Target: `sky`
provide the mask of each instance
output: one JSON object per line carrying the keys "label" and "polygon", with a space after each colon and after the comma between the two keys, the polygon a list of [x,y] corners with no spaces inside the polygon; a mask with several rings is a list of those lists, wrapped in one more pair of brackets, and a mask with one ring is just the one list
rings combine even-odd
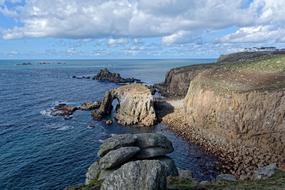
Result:
{"label": "sky", "polygon": [[159,58],[215,58],[220,55],[239,51],[250,47],[273,46],[280,48],[285,48],[285,0],[0,0],[0,59],[115,59],[120,58],[124,59],[141,58],[152,59]]}

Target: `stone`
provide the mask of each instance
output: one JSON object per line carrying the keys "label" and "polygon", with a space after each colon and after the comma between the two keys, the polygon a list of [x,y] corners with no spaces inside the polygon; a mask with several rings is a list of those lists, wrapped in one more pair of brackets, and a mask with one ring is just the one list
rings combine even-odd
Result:
{"label": "stone", "polygon": [[116,135],[110,138],[106,139],[100,147],[100,148],[97,154],[100,157],[102,157],[110,151],[113,150],[117,149],[121,147],[134,146],[136,146],[136,136],[131,134],[123,134],[121,135]]}
{"label": "stone", "polygon": [[112,169],[118,166],[119,166],[127,161],[128,161],[136,154],[140,151],[140,148],[138,147],[121,147],[121,148],[114,150],[113,150],[109,152],[104,156],[100,159],[99,164],[101,169]]}
{"label": "stone", "polygon": [[110,114],[112,110],[112,103],[113,99],[112,94],[110,91],[107,91],[104,96],[102,103],[100,105],[99,109],[93,112],[92,113],[92,117],[96,120],[100,120],[104,117]]}
{"label": "stone", "polygon": [[157,133],[142,133],[140,134],[136,134],[137,140],[137,146],[138,146],[142,149],[152,147],[160,147],[168,150],[170,154],[174,149],[171,141],[165,136],[161,134]]}
{"label": "stone", "polygon": [[86,172],[86,177],[85,184],[89,184],[92,179],[98,179],[100,174],[100,172],[99,161],[95,161],[88,169],[87,174]]}
{"label": "stone", "polygon": [[229,181],[233,182],[237,181],[236,177],[234,175],[228,174],[221,174],[217,176],[216,179],[218,181]]}
{"label": "stone", "polygon": [[150,148],[145,148],[140,151],[136,156],[136,158],[140,159],[144,159],[153,158],[166,155],[167,154],[172,152],[173,151],[172,149],[168,149],[159,147],[148,147]]}
{"label": "stone", "polygon": [[157,158],[165,168],[166,172],[166,176],[178,176],[179,174],[179,173],[174,161],[169,157],[165,156]]}
{"label": "stone", "polygon": [[78,107],[62,103],[57,105],[52,109],[51,110],[51,115],[54,116],[62,116],[66,117],[71,116],[77,109],[78,111]]}
{"label": "stone", "polygon": [[189,170],[180,169],[178,170],[179,176],[180,177],[184,179],[188,179],[191,180],[192,178],[192,172]]}
{"label": "stone", "polygon": [[254,178],[257,179],[261,179],[270,177],[275,174],[276,170],[277,170],[277,166],[276,163],[275,163],[262,167],[258,168],[254,173]]}
{"label": "stone", "polygon": [[86,102],[82,104],[79,108],[79,109],[84,110],[91,110],[98,109],[100,106],[100,102]]}
{"label": "stone", "polygon": [[129,190],[165,190],[167,182],[166,181],[166,174],[164,165],[160,161],[156,160],[142,160],[136,161],[129,162],[125,164],[115,171],[104,180],[101,187],[101,190],[120,190],[124,189]]}

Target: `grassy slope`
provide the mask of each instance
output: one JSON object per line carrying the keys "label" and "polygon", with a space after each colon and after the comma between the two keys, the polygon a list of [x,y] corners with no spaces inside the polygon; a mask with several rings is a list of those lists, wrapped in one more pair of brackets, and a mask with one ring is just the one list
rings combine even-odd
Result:
{"label": "grassy slope", "polygon": [[219,65],[213,69],[207,70],[194,81],[194,83],[197,82],[204,86],[208,87],[212,89],[224,92],[231,91],[236,91],[241,92],[253,90],[273,90],[278,89],[285,88],[285,55],[277,55],[272,58],[266,59],[259,61],[254,61],[235,64],[236,63],[229,64],[225,64]]}
{"label": "grassy slope", "polygon": [[250,181],[227,182],[223,181],[209,183],[204,185],[198,183],[194,181],[188,180],[179,180],[173,181],[171,184],[171,188],[169,189],[190,190],[221,190],[284,190],[285,188],[285,173],[280,171],[277,171],[275,175],[270,178],[262,180]]}

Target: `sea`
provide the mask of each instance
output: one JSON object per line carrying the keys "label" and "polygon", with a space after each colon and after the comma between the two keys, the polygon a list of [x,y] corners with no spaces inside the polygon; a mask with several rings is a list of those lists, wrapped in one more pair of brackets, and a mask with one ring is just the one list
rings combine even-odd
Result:
{"label": "sea", "polygon": [[[50,115],[50,109],[60,103],[79,105],[85,102],[101,100],[106,91],[119,86],[114,83],[83,79],[76,79],[71,76],[95,75],[103,68],[107,68],[111,71],[120,73],[124,77],[132,77],[140,79],[147,84],[152,84],[164,81],[165,75],[171,68],[200,63],[208,63],[216,60],[210,59],[156,60],[143,60],[0,60],[0,190],[61,190],[67,187],[84,183],[86,171],[91,164],[98,159],[97,154],[98,149],[103,140],[115,134],[152,132],[164,134],[172,141],[175,151],[169,155],[180,169],[190,169],[197,180],[212,180],[217,174],[216,166],[218,162],[214,156],[205,152],[199,147],[185,140],[169,130],[162,123],[150,128],[127,127],[120,125],[115,122],[109,127],[103,122],[93,120],[90,112],[77,111],[71,119],[67,120],[61,117],[54,117]],[[44,62],[50,64],[38,64]],[[32,63],[26,65],[21,63]]]}

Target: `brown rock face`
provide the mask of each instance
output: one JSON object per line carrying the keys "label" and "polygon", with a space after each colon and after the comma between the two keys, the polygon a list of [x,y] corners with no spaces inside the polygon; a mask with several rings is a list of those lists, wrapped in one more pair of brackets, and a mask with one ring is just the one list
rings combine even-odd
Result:
{"label": "brown rock face", "polygon": [[126,125],[131,125],[150,126],[154,125],[156,121],[156,116],[154,108],[153,97],[151,93],[150,89],[143,85],[139,84],[133,84],[129,85],[125,85],[110,91],[106,93],[99,110],[92,113],[92,116],[96,119],[101,119],[105,116],[110,115],[112,108],[112,103],[114,99],[117,99],[119,104],[116,112],[116,116],[115,116],[119,123]]}
{"label": "brown rock face", "polygon": [[249,64],[244,64],[217,68],[200,73],[191,83],[185,100],[184,111],[186,123],[191,127],[192,132],[194,131],[204,138],[207,142],[215,147],[231,154],[235,159],[233,162],[237,165],[232,172],[238,175],[252,171],[256,166],[263,165],[270,163],[281,163],[285,156],[285,74],[284,63],[285,57],[277,57],[277,58]]}

